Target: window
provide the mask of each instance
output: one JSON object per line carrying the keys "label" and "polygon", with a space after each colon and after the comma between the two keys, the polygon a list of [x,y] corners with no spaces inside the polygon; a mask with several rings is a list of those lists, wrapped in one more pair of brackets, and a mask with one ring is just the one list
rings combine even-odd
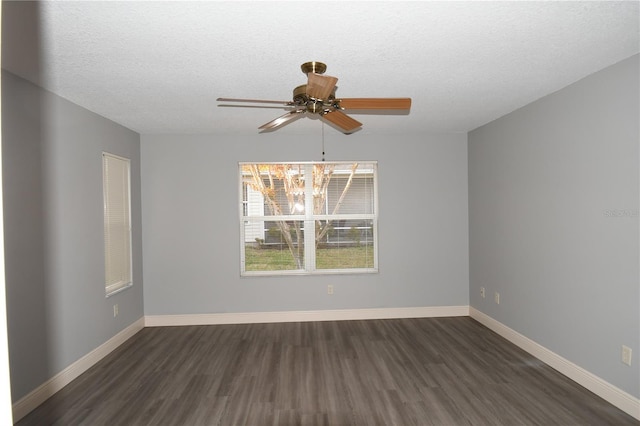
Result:
{"label": "window", "polygon": [[248,275],[377,272],[377,162],[319,162],[315,163],[239,163],[240,190],[241,275]]}
{"label": "window", "polygon": [[103,184],[104,218],[105,262],[105,287],[106,295],[109,296],[131,286],[132,285],[131,256],[130,195],[130,160],[107,153],[103,153]]}

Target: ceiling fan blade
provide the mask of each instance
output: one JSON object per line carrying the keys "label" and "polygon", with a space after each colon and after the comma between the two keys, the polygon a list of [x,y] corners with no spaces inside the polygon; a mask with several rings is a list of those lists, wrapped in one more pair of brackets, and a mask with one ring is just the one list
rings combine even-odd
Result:
{"label": "ceiling fan blade", "polygon": [[279,106],[261,105],[243,105],[223,104],[219,104],[218,107],[237,108],[257,108],[266,109],[264,108],[270,109],[289,110],[298,109],[294,106],[284,105]]}
{"label": "ceiling fan blade", "polygon": [[351,109],[367,110],[368,109],[392,110],[399,109],[410,109],[411,105],[411,98],[346,98],[338,101],[340,107],[346,110]]}
{"label": "ceiling fan blade", "polygon": [[308,84],[307,82],[306,92],[308,96],[317,99],[324,100],[328,100],[330,96],[333,92],[335,88],[338,78],[330,76],[325,76],[310,72],[308,75]]}
{"label": "ceiling fan blade", "polygon": [[281,101],[271,100],[249,99],[226,98],[217,98],[218,103],[219,102],[235,102],[256,103],[260,103],[281,104],[287,106],[292,106],[294,102],[290,101]]}
{"label": "ceiling fan blade", "polygon": [[321,116],[325,119],[341,129],[346,133],[352,132],[362,126],[362,123],[361,123],[340,111],[339,110],[334,110]]}
{"label": "ceiling fan blade", "polygon": [[260,126],[259,129],[263,131],[271,131],[275,130],[280,127],[303,116],[304,110],[295,110],[287,113],[271,121]]}

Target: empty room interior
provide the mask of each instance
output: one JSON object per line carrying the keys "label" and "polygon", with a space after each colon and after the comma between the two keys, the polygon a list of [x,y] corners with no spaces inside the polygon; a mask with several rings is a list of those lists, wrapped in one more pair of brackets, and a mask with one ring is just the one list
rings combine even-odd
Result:
{"label": "empty room interior", "polygon": [[640,1],[510,2],[318,2],[2,1],[2,184],[6,318],[8,369],[3,381],[11,396],[0,423],[39,424],[640,424],[640,54]]}

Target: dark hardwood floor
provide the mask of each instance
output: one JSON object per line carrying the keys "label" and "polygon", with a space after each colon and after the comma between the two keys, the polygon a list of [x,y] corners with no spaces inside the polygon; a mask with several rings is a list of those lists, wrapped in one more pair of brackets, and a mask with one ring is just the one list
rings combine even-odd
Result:
{"label": "dark hardwood floor", "polygon": [[526,353],[469,317],[446,318],[291,323],[145,328],[120,347],[20,421],[17,425],[161,425],[421,425],[639,425],[639,422]]}

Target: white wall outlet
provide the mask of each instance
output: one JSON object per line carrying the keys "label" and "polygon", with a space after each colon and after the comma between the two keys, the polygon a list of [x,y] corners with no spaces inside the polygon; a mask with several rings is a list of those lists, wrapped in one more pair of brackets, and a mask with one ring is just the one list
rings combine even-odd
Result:
{"label": "white wall outlet", "polygon": [[500,294],[497,292],[495,292],[494,296],[494,300],[496,304],[500,304]]}
{"label": "white wall outlet", "polygon": [[118,304],[114,304],[116,305],[113,305],[113,316],[116,317],[117,317],[117,316],[119,312]]}
{"label": "white wall outlet", "polygon": [[624,345],[622,345],[622,361],[625,365],[631,366],[632,353],[632,349]]}
{"label": "white wall outlet", "polygon": [[329,284],[327,287],[327,294],[332,295],[333,295],[334,291],[333,285]]}
{"label": "white wall outlet", "polygon": [[482,298],[485,298],[485,289],[486,288],[482,287],[480,289],[480,294]]}

